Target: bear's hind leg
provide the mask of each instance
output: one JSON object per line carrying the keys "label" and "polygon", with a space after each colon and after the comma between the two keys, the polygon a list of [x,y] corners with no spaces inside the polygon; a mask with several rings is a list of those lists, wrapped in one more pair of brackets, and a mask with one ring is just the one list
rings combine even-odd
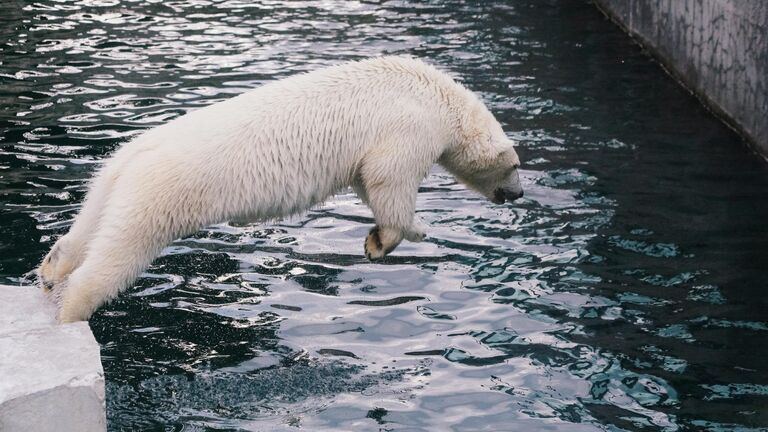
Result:
{"label": "bear's hind leg", "polygon": [[39,284],[49,292],[57,285],[62,283],[68,276],[82,261],[82,251],[85,241],[78,239],[68,233],[58,239],[51,249],[40,264],[36,271]]}
{"label": "bear's hind leg", "polygon": [[149,227],[141,227],[134,219],[124,223],[117,223],[100,229],[90,244],[84,260],[80,266],[72,272],[67,280],[55,295],[60,298],[59,311],[59,320],[64,323],[88,319],[97,308],[114,298],[148,267],[154,258],[171,239],[169,236],[155,232]]}
{"label": "bear's hind leg", "polygon": [[[151,190],[151,182],[137,188],[133,182],[128,181],[115,186],[114,192],[105,204],[100,225],[90,241],[82,264],[72,272],[62,288],[55,295],[60,298],[59,311],[59,321],[64,322],[87,320],[96,309],[115,297],[132,283],[170,241],[198,225],[193,211],[184,206],[184,196],[173,189],[163,196],[135,191]],[[149,181],[161,181],[155,176]]]}
{"label": "bear's hind leg", "polygon": [[97,174],[90,187],[84,202],[73,223],[68,233],[58,239],[36,270],[39,284],[49,292],[53,290],[56,285],[63,283],[70,274],[83,262],[88,245],[94,232],[97,228],[106,201],[109,197],[116,179],[115,167],[107,167],[101,172]]}

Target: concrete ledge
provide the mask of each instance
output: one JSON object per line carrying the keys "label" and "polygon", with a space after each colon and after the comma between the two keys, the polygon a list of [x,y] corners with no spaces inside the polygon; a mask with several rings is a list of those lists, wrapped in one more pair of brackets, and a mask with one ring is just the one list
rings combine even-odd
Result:
{"label": "concrete ledge", "polygon": [[600,9],[642,45],[677,79],[729,125],[740,133],[764,158],[768,158],[768,33],[768,2],[763,0],[593,0]]}
{"label": "concrete ledge", "polygon": [[61,325],[54,320],[55,308],[39,289],[31,287],[0,286],[0,431],[53,431],[102,432],[106,430],[106,422],[104,400],[104,379],[100,356],[100,349],[87,323],[83,322]]}

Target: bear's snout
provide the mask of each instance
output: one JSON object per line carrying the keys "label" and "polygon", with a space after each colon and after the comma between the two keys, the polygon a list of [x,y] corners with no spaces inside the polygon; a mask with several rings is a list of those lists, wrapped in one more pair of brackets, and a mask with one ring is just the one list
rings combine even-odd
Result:
{"label": "bear's snout", "polygon": [[507,200],[511,202],[524,196],[524,193],[522,189],[516,189],[516,190],[501,188],[497,188],[494,192],[494,196],[491,201],[495,204],[504,204]]}

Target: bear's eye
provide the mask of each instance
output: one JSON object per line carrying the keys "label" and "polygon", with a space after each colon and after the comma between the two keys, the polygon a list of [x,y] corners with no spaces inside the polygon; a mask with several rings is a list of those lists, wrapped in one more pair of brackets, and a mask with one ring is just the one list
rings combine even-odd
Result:
{"label": "bear's eye", "polygon": [[515,171],[519,169],[520,165],[519,163],[515,163],[513,164],[507,168],[506,167],[505,173],[506,175],[510,175],[514,173]]}

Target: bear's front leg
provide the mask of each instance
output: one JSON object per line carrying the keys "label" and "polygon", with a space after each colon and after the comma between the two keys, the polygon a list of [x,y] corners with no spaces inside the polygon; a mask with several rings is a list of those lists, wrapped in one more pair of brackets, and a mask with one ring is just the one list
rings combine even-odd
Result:
{"label": "bear's front leg", "polygon": [[[425,237],[424,226],[415,214],[416,197],[419,184],[437,158],[437,154],[415,152],[413,148],[422,148],[413,145],[413,138],[421,136],[421,129],[416,125],[410,125],[406,120],[400,131],[384,140],[366,156],[361,166],[359,179],[352,184],[358,194],[370,207],[376,222],[375,226],[369,233],[364,242],[364,247],[366,258],[373,260],[382,258],[396,248],[404,238],[413,241],[420,241]],[[429,149],[440,147],[435,145],[426,145],[422,147]]]}
{"label": "bear's front leg", "polygon": [[365,188],[365,193],[368,198],[368,203],[374,215],[376,224],[371,230],[365,240],[364,247],[366,257],[371,260],[381,259],[395,249],[404,238],[410,241],[420,241],[425,237],[424,226],[415,215],[415,205],[416,195],[419,179],[415,175],[402,178],[392,178],[368,183]]}

